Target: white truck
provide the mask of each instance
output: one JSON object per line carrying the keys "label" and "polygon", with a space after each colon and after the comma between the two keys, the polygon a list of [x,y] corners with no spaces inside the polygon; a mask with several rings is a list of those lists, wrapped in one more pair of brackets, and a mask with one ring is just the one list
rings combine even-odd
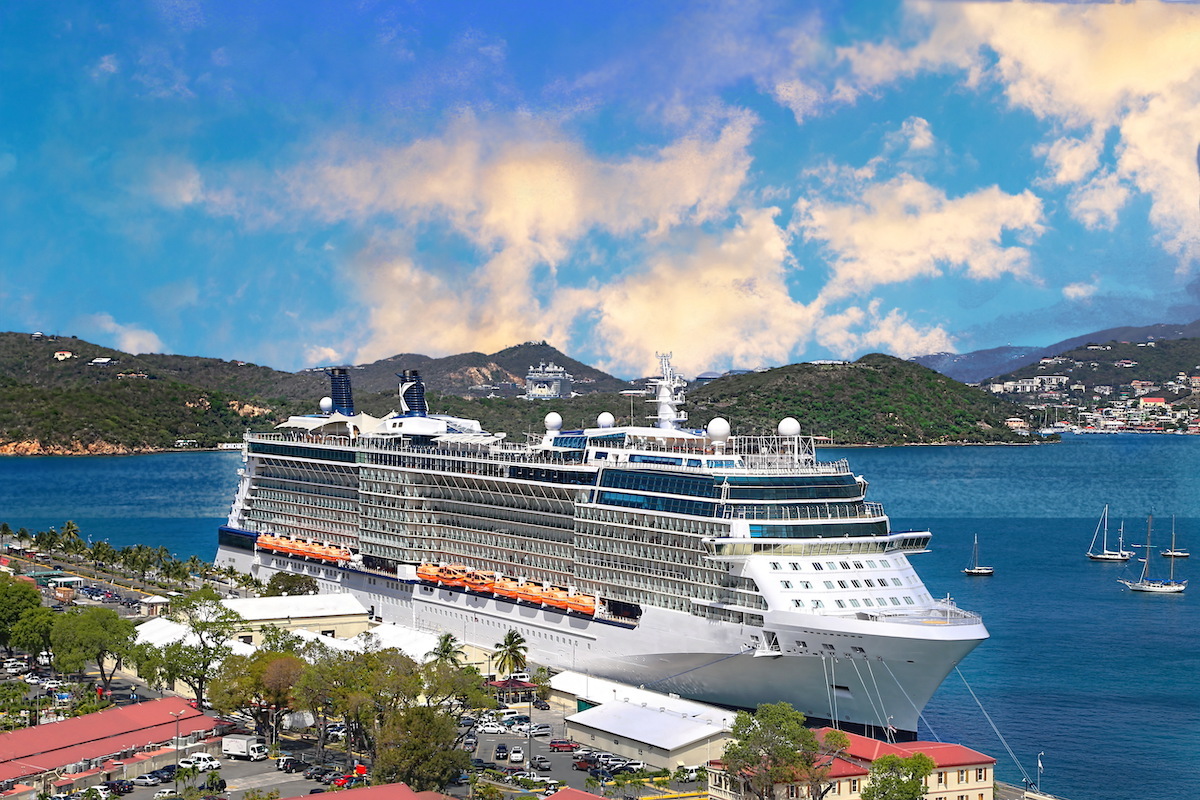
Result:
{"label": "white truck", "polygon": [[265,760],[268,756],[268,750],[266,746],[264,737],[246,734],[229,734],[222,737],[222,755],[228,758],[236,758],[247,759],[251,761],[258,761]]}

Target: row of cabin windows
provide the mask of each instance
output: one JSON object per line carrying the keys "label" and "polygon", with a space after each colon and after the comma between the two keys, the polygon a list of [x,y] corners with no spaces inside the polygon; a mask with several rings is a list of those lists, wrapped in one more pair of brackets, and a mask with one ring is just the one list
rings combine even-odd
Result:
{"label": "row of cabin windows", "polygon": [[[819,571],[829,570],[834,571],[838,569],[861,571],[865,568],[873,569],[877,568],[877,563],[873,560],[866,560],[865,564],[861,561],[823,562],[811,562],[813,569]],[[788,567],[794,571],[802,571],[802,566],[797,562],[789,562]],[[777,571],[782,569],[782,562],[769,562],[771,569]],[[879,559],[878,567],[891,568],[890,562],[886,559]]]}
{"label": "row of cabin windows", "polygon": [[[892,597],[862,598],[861,600],[852,598],[847,600],[839,599],[834,601],[837,608],[841,609],[866,607],[871,608],[888,606],[889,599],[892,606],[901,606],[901,598],[890,596]],[[824,608],[824,602],[818,599],[810,600],[810,608],[817,609]],[[792,601],[793,606],[799,608],[805,608],[805,601],[795,597]],[[915,605],[914,599],[910,596],[903,596],[903,602],[907,605]]]}

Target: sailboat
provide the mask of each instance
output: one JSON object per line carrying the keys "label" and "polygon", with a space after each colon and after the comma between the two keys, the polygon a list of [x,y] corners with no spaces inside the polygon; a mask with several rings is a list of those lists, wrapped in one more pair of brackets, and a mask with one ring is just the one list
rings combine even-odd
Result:
{"label": "sailboat", "polygon": [[1172,545],[1170,549],[1162,551],[1161,554],[1163,557],[1174,558],[1186,558],[1190,557],[1190,553],[1186,550],[1177,548],[1175,542],[1175,519],[1173,515],[1172,520]]}
{"label": "sailboat", "polygon": [[994,574],[994,568],[991,566],[981,566],[979,563],[979,550],[978,535],[976,534],[974,538],[974,542],[972,558],[970,565],[961,571],[965,574],[975,576],[990,576]]}
{"label": "sailboat", "polygon": [[[1136,581],[1132,581],[1125,579],[1117,579],[1132,591],[1155,593],[1179,593],[1185,591],[1187,584],[1187,580],[1178,581],[1173,578],[1175,560],[1171,560],[1170,576],[1167,580],[1153,579],[1149,578],[1149,567],[1151,551],[1151,533],[1153,516],[1148,517],[1146,542],[1144,551],[1145,557],[1141,559],[1143,566],[1140,578]],[[1171,548],[1174,549],[1174,540]]]}
{"label": "sailboat", "polygon": [[[1108,523],[1108,506],[1107,503],[1104,507],[1090,546],[1086,556],[1093,561],[1118,562],[1127,562],[1134,553],[1123,550],[1123,521],[1120,527],[1117,550],[1109,550],[1107,545]],[[1097,541],[1102,539],[1102,549],[1097,552],[1096,547]]]}

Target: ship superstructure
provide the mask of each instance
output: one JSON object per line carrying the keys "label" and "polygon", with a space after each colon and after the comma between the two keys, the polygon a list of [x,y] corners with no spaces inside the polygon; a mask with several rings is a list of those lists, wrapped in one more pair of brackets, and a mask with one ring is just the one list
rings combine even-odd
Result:
{"label": "ship superstructure", "polygon": [[[605,412],[591,429],[563,430],[559,414],[548,413],[543,436],[527,444],[514,444],[469,420],[429,414],[418,373],[401,374],[400,410],[382,419],[354,413],[348,390],[336,405],[327,397],[321,415],[293,417],[273,432],[246,434],[246,461],[228,525],[221,527],[218,560],[264,579],[279,570],[313,575],[324,591],[355,593],[382,620],[454,634],[463,641],[489,648],[513,628],[526,637],[530,660],[739,708],[785,700],[810,717],[881,736],[914,734],[921,709],[950,670],[988,635],[979,617],[929,593],[908,558],[927,549],[929,531],[892,531],[881,505],[866,500],[867,483],[844,460],[822,462],[794,419],[784,419],[773,436],[732,436],[727,421],[715,417],[702,431],[684,428],[684,382],[662,355],[662,377],[653,382],[651,425],[619,425]],[[335,388],[346,373],[333,371]]]}

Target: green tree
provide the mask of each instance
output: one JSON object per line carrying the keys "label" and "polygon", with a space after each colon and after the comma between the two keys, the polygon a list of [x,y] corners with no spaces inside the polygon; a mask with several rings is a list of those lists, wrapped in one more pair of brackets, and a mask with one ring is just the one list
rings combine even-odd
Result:
{"label": "green tree", "polygon": [[10,640],[13,627],[20,619],[25,612],[41,605],[41,596],[39,590],[33,584],[23,581],[19,581],[4,575],[0,575],[0,643],[11,656],[12,648]]}
{"label": "green tree", "polygon": [[892,754],[883,755],[874,761],[871,766],[867,784],[861,793],[862,800],[918,800],[926,795],[925,778],[932,773],[936,766],[932,758],[923,753],[917,753],[912,756],[905,758]]}
{"label": "green tree", "polygon": [[52,650],[51,633],[60,615],[43,605],[25,611],[12,627],[10,639],[12,647],[30,653],[37,653]]}
{"label": "green tree", "polygon": [[834,757],[849,746],[848,736],[839,731],[827,731],[823,737],[805,726],[805,716],[785,702],[760,705],[754,713],[738,712],[731,733],[733,740],[726,745],[724,759],[731,776],[742,776],[747,789],[761,800],[774,799],[774,786],[781,783],[797,784],[805,788],[810,800],[821,800],[831,783],[828,778]]}
{"label": "green tree", "polygon": [[404,782],[416,791],[442,790],[469,766],[470,758],[466,752],[456,747],[457,727],[455,722],[448,714],[427,706],[417,706],[403,710],[384,727],[373,771],[376,781],[383,783]]}
{"label": "green tree", "polygon": [[60,615],[51,632],[51,639],[56,666],[64,672],[82,672],[88,663],[96,664],[102,684],[107,690],[116,671],[130,654],[134,646],[135,627],[132,621],[123,618],[113,609],[92,606],[81,611],[75,610]]}
{"label": "green tree", "polygon": [[551,687],[550,683],[551,677],[549,670],[546,667],[542,666],[536,669],[531,677],[533,683],[537,686],[536,693],[537,697],[542,700],[548,700],[551,693]]}
{"label": "green tree", "polygon": [[430,652],[426,654],[426,658],[432,662],[454,668],[460,668],[465,660],[465,653],[461,645],[453,634],[447,632],[439,635],[436,645]]}
{"label": "green tree", "polygon": [[514,629],[509,629],[502,641],[495,644],[493,660],[498,672],[509,675],[513,672],[523,669],[527,664],[527,646],[526,641],[522,635]]}
{"label": "green tree", "polygon": [[319,590],[318,581],[313,576],[284,572],[276,572],[268,581],[263,596],[292,596],[317,594]]}
{"label": "green tree", "polygon": [[216,592],[210,587],[206,586],[172,603],[171,616],[186,628],[185,638],[160,647],[144,646],[137,648],[135,658],[139,674],[153,685],[171,685],[178,681],[190,687],[198,704],[206,700],[206,687],[217,666],[232,653],[229,640],[234,633],[245,626],[245,621],[240,615],[224,606]]}
{"label": "green tree", "polygon": [[306,667],[305,662],[294,654],[273,652],[261,649],[249,656],[231,655],[224,660],[213,679],[210,699],[215,709],[225,713],[241,711],[250,714],[262,730],[277,731],[283,719],[293,708],[292,690]]}

